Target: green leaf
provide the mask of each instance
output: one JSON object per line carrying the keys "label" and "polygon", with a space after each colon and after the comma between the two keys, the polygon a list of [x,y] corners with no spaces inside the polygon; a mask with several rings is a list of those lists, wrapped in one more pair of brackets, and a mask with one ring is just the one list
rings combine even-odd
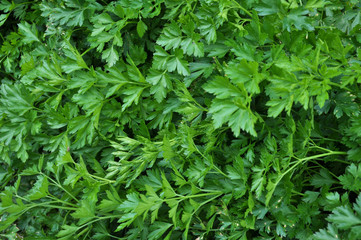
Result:
{"label": "green leaf", "polygon": [[327,5],[331,3],[330,1],[318,0],[311,0],[310,2],[309,0],[305,6],[305,8],[310,9],[318,8],[322,8]]}
{"label": "green leaf", "polygon": [[333,177],[324,169],[321,169],[319,174],[314,175],[311,180],[311,184],[316,187],[329,186],[330,186],[335,183],[335,180],[331,178]]}
{"label": "green leaf", "polygon": [[55,7],[50,3],[46,3],[41,4],[42,16],[51,16],[53,21],[57,22],[61,25],[74,26],[82,26],[84,22],[86,14],[86,10],[94,8],[94,4],[93,6],[88,3],[87,6],[85,6],[76,1],[72,0],[67,0],[66,3],[67,3],[65,8],[63,4],[63,6]]}
{"label": "green leaf", "polygon": [[33,101],[34,101],[31,96],[27,89],[21,84],[10,85],[6,84],[2,84],[1,86],[0,93],[2,97],[0,101],[9,111],[17,113],[20,116],[24,115],[25,113],[33,108]]}
{"label": "green leaf", "polygon": [[41,155],[40,159],[39,157],[38,168],[39,172],[41,172],[43,167],[44,157],[44,155]]}
{"label": "green leaf", "polygon": [[172,224],[164,222],[154,222],[150,229],[151,231],[148,236],[148,239],[153,240],[161,238],[164,233],[172,226]]}
{"label": "green leaf", "polygon": [[166,135],[165,135],[163,139],[163,144],[162,148],[163,150],[163,157],[166,159],[172,159],[175,155],[174,151],[172,149],[171,144],[169,140]]}
{"label": "green leaf", "polygon": [[356,216],[352,210],[349,207],[345,206],[341,206],[332,211],[332,214],[328,216],[327,220],[331,221],[332,222],[337,226],[342,229],[346,229],[352,227],[352,226],[361,224],[361,220],[360,216]]}
{"label": "green leaf", "polygon": [[168,71],[173,72],[176,68],[178,73],[184,76],[186,76],[190,75],[190,72],[188,66],[188,62],[184,60],[183,59],[183,54],[182,50],[178,49],[176,50],[175,51],[175,56],[170,58],[170,59],[167,64],[167,67]]}
{"label": "green leaf", "polygon": [[346,174],[343,175],[339,177],[340,183],[343,185],[344,189],[345,189],[357,192],[358,191],[361,189],[361,185],[360,181],[361,177],[361,165],[360,163],[357,167],[356,165],[352,163],[351,165],[346,168]]}
{"label": "green leaf", "polygon": [[35,24],[30,25],[29,23],[25,22],[18,24],[20,34],[21,34],[24,36],[22,40],[22,42],[26,44],[34,42],[40,42],[39,38],[38,37],[38,32]]}
{"label": "green leaf", "polygon": [[115,231],[116,232],[121,230],[127,227],[131,224],[132,224],[135,219],[136,219],[137,215],[136,213],[126,213],[128,214],[123,214],[121,218],[118,221],[118,223],[121,223],[117,228]]}
{"label": "green leaf", "polygon": [[208,18],[206,19],[202,19],[198,28],[199,28],[201,35],[205,36],[205,38],[208,44],[213,43],[215,43],[217,39],[217,30],[213,21],[212,18]]}
{"label": "green leaf", "polygon": [[238,63],[239,62],[233,62],[229,64],[225,71],[227,75],[231,79],[233,83],[238,84],[242,83],[243,84],[244,84],[247,91],[252,94],[261,92],[260,91],[259,84],[263,79],[262,75],[258,73],[258,63],[256,62],[247,62],[246,60],[242,60]]}
{"label": "green leaf", "polygon": [[285,98],[283,99],[272,99],[265,104],[271,108],[268,108],[268,116],[276,118],[282,111],[286,109],[288,114],[289,114],[290,111],[292,106],[292,99],[290,102],[290,99]]}
{"label": "green leaf", "polygon": [[247,109],[245,109],[237,104],[237,103],[241,102],[237,99],[235,101],[225,100],[221,100],[215,99],[212,103],[209,113],[212,113],[212,117],[214,125],[217,128],[221,127],[224,123],[228,122],[228,125],[232,130],[235,136],[239,136],[241,129],[249,133],[254,136],[258,135],[257,134],[254,127],[255,123],[257,119],[255,115]]}
{"label": "green leaf", "polygon": [[183,59],[183,53],[181,49],[176,49],[173,56],[169,54],[159,46],[156,46],[156,53],[154,54],[154,58],[153,65],[156,69],[161,70],[167,70],[170,72],[177,70],[178,73],[184,76],[190,75],[190,72],[188,66],[188,62],[184,60]]}
{"label": "green leaf", "polygon": [[309,12],[310,11],[300,8],[295,8],[297,9],[292,9],[288,14],[283,20],[283,29],[287,29],[287,31],[291,32],[291,28],[293,25],[296,29],[300,30],[305,29],[309,31],[313,31],[314,29],[313,24],[311,24],[310,19],[307,15]]}
{"label": "green leaf", "polygon": [[238,88],[232,84],[231,84],[227,78],[217,76],[212,80],[207,83],[202,87],[208,92],[214,94],[220,99],[226,99],[230,97],[242,97],[243,95],[242,91]]}
{"label": "green leaf", "polygon": [[158,44],[166,48],[165,49],[165,50],[174,49],[178,48],[181,44],[182,40],[182,34],[181,30],[178,25],[174,22],[170,23],[172,24],[168,24],[165,28],[164,27],[163,34],[158,38],[157,43]]}
{"label": "green leaf", "polygon": [[130,212],[135,211],[135,210],[140,202],[140,201],[139,197],[137,193],[130,193],[132,194],[127,194],[127,200],[126,200],[121,204],[119,205],[118,209],[126,212]]}
{"label": "green leaf", "polygon": [[151,90],[150,91],[152,95],[153,93],[155,98],[159,103],[162,102],[166,97],[167,93],[167,89],[172,89],[172,83],[169,76],[166,72],[156,71],[158,70],[151,69],[151,70],[147,76],[146,81],[152,84]]}
{"label": "green leaf", "polygon": [[338,239],[361,240],[361,197],[360,193],[361,131],[361,66],[360,1],[300,0],[225,0],[215,1],[137,0],[101,1],[87,0],[39,1],[1,0],[0,5],[1,44],[0,56],[0,239],[7,239],[182,239]]}
{"label": "green leaf", "polygon": [[337,228],[336,229],[334,225],[328,224],[327,229],[328,230],[322,229],[318,232],[314,234],[314,238],[318,240],[339,240],[339,234]]}
{"label": "green leaf", "polygon": [[163,70],[167,69],[167,62],[170,57],[170,56],[164,49],[159,46],[155,46],[156,53],[155,51],[153,61],[153,66],[154,68],[159,70]]}
{"label": "green leaf", "polygon": [[302,198],[303,200],[304,201],[308,203],[312,203],[315,202],[320,194],[319,192],[306,191],[305,194],[306,195]]}
{"label": "green leaf", "polygon": [[79,229],[80,228],[73,224],[71,225],[63,225],[62,227],[63,229],[57,233],[59,234],[55,235],[61,239],[71,239],[71,237],[75,235],[75,234]]}
{"label": "green leaf", "polygon": [[31,189],[26,196],[29,200],[36,200],[47,196],[48,194],[48,186],[49,184],[47,178],[42,175],[38,175],[37,178],[37,180]]}
{"label": "green leaf", "polygon": [[280,10],[281,12],[281,3],[279,2],[272,3],[266,0],[262,0],[262,4],[255,8],[255,10],[259,12],[259,16],[265,16],[274,14],[279,12]]}
{"label": "green leaf", "polygon": [[110,67],[112,67],[119,59],[119,55],[116,49],[115,50],[113,44],[112,46],[104,51],[103,50],[102,59],[105,59],[109,66]]}
{"label": "green leaf", "polygon": [[75,212],[71,214],[72,217],[77,218],[84,220],[83,218],[91,218],[95,216],[95,206],[88,198],[87,200],[83,200],[81,201],[81,205]]}
{"label": "green leaf", "polygon": [[139,20],[139,22],[137,24],[137,31],[138,35],[142,38],[143,37],[145,32],[146,32],[148,28],[146,24],[141,20]]}
{"label": "green leaf", "polygon": [[2,26],[6,21],[10,14],[9,13],[7,14],[1,14],[0,17],[0,26]]}

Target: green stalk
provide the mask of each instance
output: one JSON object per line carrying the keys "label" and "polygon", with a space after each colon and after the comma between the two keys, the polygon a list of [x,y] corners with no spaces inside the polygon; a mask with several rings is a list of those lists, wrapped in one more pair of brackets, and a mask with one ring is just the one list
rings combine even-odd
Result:
{"label": "green stalk", "polygon": [[318,165],[320,167],[324,169],[330,173],[331,175],[337,179],[339,178],[333,173],[326,168],[316,161],[314,163]]}
{"label": "green stalk", "polygon": [[219,191],[218,192],[206,193],[199,194],[193,195],[184,196],[172,198],[170,199],[165,199],[164,202],[177,200],[181,200],[182,201],[188,199],[202,197],[217,195],[221,195],[224,193]]}
{"label": "green stalk", "polygon": [[53,205],[41,205],[41,206],[50,208],[54,208],[68,210],[75,211],[78,209],[76,208],[68,207]]}
{"label": "green stalk", "polygon": [[48,176],[41,172],[39,173],[41,174],[50,180],[54,184],[65,192],[72,198],[77,202],[78,202],[80,201],[76,198],[62,186],[57,182]]}
{"label": "green stalk", "polygon": [[122,238],[112,235],[108,233],[107,236],[108,236],[112,238],[121,240],[125,238]]}
{"label": "green stalk", "polygon": [[272,196],[275,189],[279,183],[283,178],[286,175],[290,172],[294,170],[296,167],[302,163],[319,158],[328,156],[333,155],[345,155],[348,153],[344,152],[338,151],[332,151],[334,152],[330,152],[317,155],[303,158],[297,160],[299,161],[292,166],[286,171],[279,176],[269,192],[267,193],[266,200],[266,206],[268,206],[268,204]]}
{"label": "green stalk", "polygon": [[332,152],[333,151],[328,149],[315,145],[314,146],[310,146],[310,148],[313,148],[321,150],[328,152]]}
{"label": "green stalk", "polygon": [[123,216],[121,215],[112,215],[110,216],[98,217],[95,219],[91,221],[80,226],[79,229],[87,226],[93,223],[98,221],[107,219],[111,218],[115,218],[119,217],[119,218]]}
{"label": "green stalk", "polygon": [[78,206],[69,202],[64,201],[50,194],[49,193],[49,197],[48,195],[47,197],[56,201],[60,203],[62,203],[70,206],[77,207],[78,207]]}
{"label": "green stalk", "polygon": [[238,3],[237,1],[233,0],[231,1],[234,2],[237,6],[237,7],[243,11],[252,18],[252,14]]}
{"label": "green stalk", "polygon": [[223,171],[213,164],[213,161],[211,161],[199,150],[197,146],[193,143],[194,146],[196,150],[202,157],[208,161],[212,162],[212,166],[211,167],[215,170],[222,175],[227,178],[228,178],[230,177],[223,172]]}
{"label": "green stalk", "polygon": [[84,237],[83,239],[85,239],[85,236],[86,238],[89,233],[91,229],[91,227],[88,227],[84,229],[79,233],[77,234],[77,238],[78,238],[86,232],[88,231],[88,232]]}
{"label": "green stalk", "polygon": [[22,210],[21,215],[33,208],[44,206],[45,207],[56,208],[60,208],[68,210],[74,210],[75,212],[76,208],[69,208],[61,206],[51,205],[47,205],[53,203],[58,203],[55,201],[48,201],[48,202],[33,204],[32,204],[26,208]]}
{"label": "green stalk", "polygon": [[90,177],[96,179],[110,183],[115,183],[116,181],[100,177],[99,177],[95,175],[89,174]]}

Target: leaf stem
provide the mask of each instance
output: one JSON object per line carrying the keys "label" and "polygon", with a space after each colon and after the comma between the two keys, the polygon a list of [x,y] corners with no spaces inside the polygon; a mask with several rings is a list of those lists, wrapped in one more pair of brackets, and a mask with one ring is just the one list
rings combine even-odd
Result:
{"label": "leaf stem", "polygon": [[78,207],[78,206],[69,202],[64,201],[56,197],[51,194],[50,193],[48,197],[47,195],[48,198],[56,201],[60,203],[62,203],[70,206],[77,207]]}
{"label": "leaf stem", "polygon": [[93,47],[91,47],[87,49],[81,54],[80,55],[82,58],[83,56],[84,55],[91,50],[95,48]]}
{"label": "leaf stem", "polygon": [[330,173],[331,175],[337,179],[339,178],[332,172],[328,169],[326,168],[316,161],[313,162],[318,165],[320,167],[324,169]]}
{"label": "leaf stem", "polygon": [[322,147],[320,147],[316,145],[312,146],[310,146],[310,148],[314,148],[322,150],[327,152],[331,152],[333,151]]}
{"label": "leaf stem", "polygon": [[231,1],[234,2],[238,7],[240,9],[243,11],[252,18],[252,14],[238,3],[237,1],[233,0]]}
{"label": "leaf stem", "polygon": [[108,233],[107,236],[108,236],[115,239],[124,240],[124,238],[121,238]]}
{"label": "leaf stem", "polygon": [[88,225],[98,221],[111,218],[115,218],[119,217],[119,218],[123,216],[124,215],[109,215],[111,216],[98,217],[97,215],[96,219],[95,219],[80,226],[79,229],[84,227],[88,226]]}
{"label": "leaf stem", "polygon": [[278,177],[276,181],[273,185],[269,191],[267,195],[266,202],[266,204],[267,206],[276,188],[279,183],[283,178],[286,175],[290,172],[294,170],[296,167],[302,163],[319,158],[328,156],[333,155],[344,155],[348,154],[345,152],[337,151],[333,151],[331,152],[325,153],[317,155],[307,157],[300,159],[294,156],[298,161],[297,163],[293,164],[290,168],[280,175]]}
{"label": "leaf stem", "polygon": [[306,195],[302,193],[294,190],[292,188],[292,192],[298,195],[302,196]]}
{"label": "leaf stem", "polygon": [[110,183],[115,183],[116,181],[100,177],[95,175],[89,174],[90,177],[96,179]]}
{"label": "leaf stem", "polygon": [[77,208],[69,207],[54,205],[47,205],[43,204],[45,205],[42,204],[41,206],[50,208],[54,208],[61,209],[70,210],[74,211],[78,209]]}
{"label": "leaf stem", "polygon": [[78,202],[80,201],[76,198],[68,191],[62,186],[57,182],[48,176],[41,172],[39,173],[41,174],[47,178],[54,183],[54,184],[65,192],[72,198],[77,202]]}
{"label": "leaf stem", "polygon": [[22,214],[28,211],[33,208],[44,206],[45,207],[55,208],[59,208],[69,210],[74,210],[74,211],[78,208],[62,207],[64,206],[49,205],[52,203],[58,203],[55,201],[47,201],[47,202],[32,204],[26,208],[22,210],[22,211],[21,215]]}
{"label": "leaf stem", "polygon": [[163,200],[164,202],[178,200],[183,200],[181,201],[188,199],[202,197],[217,195],[221,195],[224,193],[219,191],[218,191],[216,192],[206,193],[191,195],[177,197],[169,199],[165,199]]}
{"label": "leaf stem", "polygon": [[346,87],[344,87],[337,83],[330,81],[329,80],[328,84],[334,86],[338,87],[342,89],[344,89],[350,92],[354,92],[352,90]]}
{"label": "leaf stem", "polygon": [[222,175],[227,178],[229,178],[229,176],[227,175],[220,169],[215,165],[214,166],[213,161],[210,161],[198,148],[193,141],[193,144],[196,150],[203,158],[212,163],[212,166],[211,167],[215,170]]}
{"label": "leaf stem", "polygon": [[[320,154],[299,159],[295,157],[295,158],[299,160],[299,162],[294,165],[297,165],[301,163],[301,162],[315,159],[327,156],[334,155],[347,155],[347,152],[339,151],[331,151],[331,152]],[[290,171],[290,169],[289,169],[286,171]]]}

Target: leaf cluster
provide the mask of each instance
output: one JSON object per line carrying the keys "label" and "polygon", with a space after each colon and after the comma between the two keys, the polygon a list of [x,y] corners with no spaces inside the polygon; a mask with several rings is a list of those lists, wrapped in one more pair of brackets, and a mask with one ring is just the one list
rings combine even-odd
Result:
{"label": "leaf cluster", "polygon": [[0,239],[92,239],[96,240],[127,239],[343,239],[357,240],[361,238],[361,116],[360,112],[361,52],[361,18],[359,1],[313,0],[186,0],[56,0],[50,1],[2,0],[0,7]]}

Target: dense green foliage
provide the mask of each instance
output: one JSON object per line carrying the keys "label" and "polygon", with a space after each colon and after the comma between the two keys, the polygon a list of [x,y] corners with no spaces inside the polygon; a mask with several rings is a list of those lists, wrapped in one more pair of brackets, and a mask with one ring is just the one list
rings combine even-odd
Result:
{"label": "dense green foliage", "polygon": [[0,63],[0,239],[92,239],[96,240],[125,239],[287,239],[352,240],[361,239],[361,89],[361,3],[356,0],[118,0],[2,0],[0,4]]}

